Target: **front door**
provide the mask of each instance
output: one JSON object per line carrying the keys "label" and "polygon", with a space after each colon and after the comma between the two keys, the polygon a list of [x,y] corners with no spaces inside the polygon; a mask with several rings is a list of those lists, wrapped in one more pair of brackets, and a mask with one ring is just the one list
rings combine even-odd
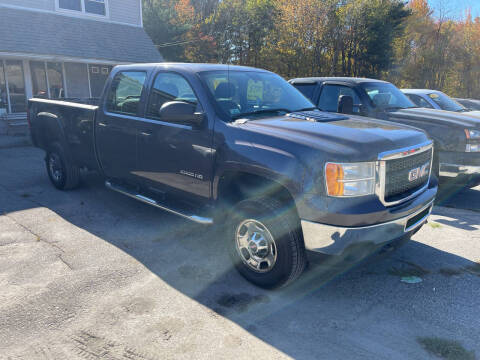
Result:
{"label": "front door", "polygon": [[135,180],[133,173],[136,168],[136,157],[137,153],[136,136],[136,128],[145,81],[147,77],[147,73],[143,71],[123,71],[116,74],[110,86],[105,106],[99,112],[96,124],[96,146],[99,159],[105,175],[109,178],[127,180]]}
{"label": "front door", "polygon": [[[141,177],[150,190],[165,192],[187,197],[192,200],[205,200],[210,198],[210,189],[213,163],[212,140],[212,132],[206,125],[198,127],[190,125],[174,123],[159,117],[159,110],[164,103],[171,101],[183,101],[197,105],[197,111],[202,112],[202,107],[192,87],[185,77],[177,73],[165,71],[160,71],[155,77],[148,100],[145,119],[138,122],[138,170],[136,175]],[[196,195],[193,199],[192,195]]]}

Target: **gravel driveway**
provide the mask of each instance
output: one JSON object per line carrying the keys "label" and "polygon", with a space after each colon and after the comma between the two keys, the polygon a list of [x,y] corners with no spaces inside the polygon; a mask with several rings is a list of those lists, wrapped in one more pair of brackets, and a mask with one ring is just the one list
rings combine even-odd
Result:
{"label": "gravel driveway", "polygon": [[[207,359],[295,358],[308,359],[433,359],[418,340],[424,337],[458,342],[470,356],[480,355],[480,188],[464,191],[445,201],[446,207],[435,207],[431,222],[415,235],[413,240],[396,252],[376,258],[332,279],[314,265],[294,285],[280,291],[264,291],[249,284],[232,269],[220,236],[213,228],[194,224],[105,189],[101,179],[90,175],[82,188],[71,192],[59,192],[50,185],[44,168],[42,151],[29,147],[0,150],[0,359]],[[402,283],[400,278],[407,275],[416,275],[424,281],[416,284]]]}

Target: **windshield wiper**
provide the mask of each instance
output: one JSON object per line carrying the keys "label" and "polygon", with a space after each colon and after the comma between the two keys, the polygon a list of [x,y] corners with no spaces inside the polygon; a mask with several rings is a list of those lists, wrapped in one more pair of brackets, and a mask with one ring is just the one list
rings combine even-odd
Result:
{"label": "windshield wiper", "polygon": [[232,117],[233,120],[239,119],[244,117],[246,116],[250,116],[260,114],[276,113],[280,112],[289,113],[292,111],[290,109],[278,108],[274,109],[265,109],[249,112],[244,113],[233,116]]}

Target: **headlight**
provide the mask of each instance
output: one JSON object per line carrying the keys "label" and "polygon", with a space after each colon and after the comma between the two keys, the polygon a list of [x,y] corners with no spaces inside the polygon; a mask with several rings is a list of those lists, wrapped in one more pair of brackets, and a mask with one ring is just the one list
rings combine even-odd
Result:
{"label": "headlight", "polygon": [[466,138],[469,139],[480,139],[480,130],[477,130],[465,129]]}
{"label": "headlight", "polygon": [[467,144],[466,147],[466,152],[480,152],[480,144]]}
{"label": "headlight", "polygon": [[329,196],[342,197],[347,197],[362,196],[374,194],[375,188],[375,162],[366,162],[364,163],[327,163],[325,169],[325,174],[327,193]]}
{"label": "headlight", "polygon": [[[466,152],[480,152],[480,143],[475,143],[475,140],[477,141],[480,140],[480,130],[477,130],[465,129],[465,134],[467,139],[466,150]],[[471,143],[467,140],[473,140],[474,143]]]}

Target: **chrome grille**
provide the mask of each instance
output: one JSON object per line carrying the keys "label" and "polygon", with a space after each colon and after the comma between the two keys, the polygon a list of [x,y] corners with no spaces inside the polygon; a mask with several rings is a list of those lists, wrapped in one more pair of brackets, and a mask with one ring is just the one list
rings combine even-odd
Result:
{"label": "chrome grille", "polygon": [[[430,179],[433,154],[433,145],[430,141],[420,145],[380,154],[377,169],[378,179],[376,191],[377,195],[384,205],[394,205],[408,200],[416,196],[427,188]],[[426,174],[417,177],[413,176],[412,171],[424,167]]]}
{"label": "chrome grille", "polygon": [[[430,172],[430,165],[432,154],[432,149],[420,153],[403,158],[395,159],[386,161],[386,169],[385,198],[387,201],[392,197],[404,194],[408,194],[408,192],[416,190],[424,186],[428,183]],[[428,163],[428,173],[411,181],[409,179],[409,174],[411,170],[420,167]]]}

